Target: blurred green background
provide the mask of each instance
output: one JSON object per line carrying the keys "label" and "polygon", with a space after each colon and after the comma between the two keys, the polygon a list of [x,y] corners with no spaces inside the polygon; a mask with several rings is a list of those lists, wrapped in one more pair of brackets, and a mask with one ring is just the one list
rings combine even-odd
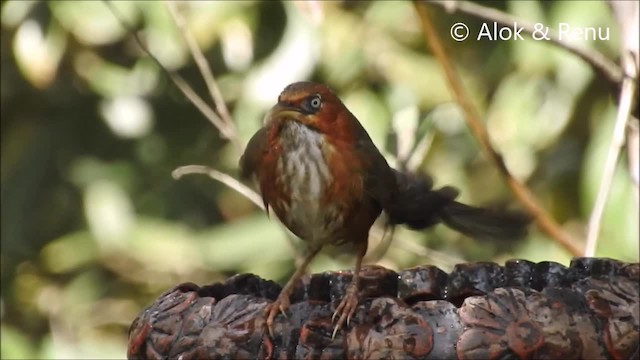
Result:
{"label": "blurred green background", "polygon": [[[1,357],[6,358],[124,358],[127,328],[138,312],[164,291],[180,282],[213,283],[241,271],[284,282],[294,269],[292,244],[283,228],[238,193],[204,176],[188,176],[175,182],[170,172],[186,164],[206,164],[235,176],[239,154],[193,106],[137,44],[106,4],[98,1],[2,1],[1,75],[2,143]],[[434,176],[436,185],[450,184],[460,188],[463,202],[498,207],[518,207],[502,179],[472,138],[446,84],[441,68],[425,45],[411,2],[195,2],[179,3],[179,9],[210,64],[234,118],[242,144],[259,128],[264,113],[287,83],[308,79],[324,82],[337,91],[391,162],[420,148],[409,162]],[[550,214],[575,238],[584,240],[586,224],[597,190],[616,111],[615,92],[582,61],[561,49],[539,41],[452,41],[448,34],[452,23],[463,22],[476,32],[482,21],[469,16],[449,14],[434,7],[430,11],[444,42],[474,102],[483,115],[495,146],[503,153],[510,170],[533,190]],[[480,244],[439,226],[423,233],[397,228],[393,244],[378,263],[396,270],[429,262],[450,271],[456,262],[479,260],[503,261],[515,257],[534,261],[553,260],[568,264],[571,256],[534,227],[526,240],[513,244]],[[178,72],[208,101],[206,87],[164,3],[116,1],[111,4],[136,31],[166,68]],[[615,60],[620,52],[619,30],[605,2],[593,1],[493,1],[481,2],[532,22],[608,27],[611,32],[609,41],[584,41],[576,45],[592,48]],[[638,209],[624,154],[616,173],[606,208],[597,255],[638,262]],[[313,261],[311,272],[351,268],[352,258],[324,254]],[[381,227],[372,231],[370,252],[380,243]]]}

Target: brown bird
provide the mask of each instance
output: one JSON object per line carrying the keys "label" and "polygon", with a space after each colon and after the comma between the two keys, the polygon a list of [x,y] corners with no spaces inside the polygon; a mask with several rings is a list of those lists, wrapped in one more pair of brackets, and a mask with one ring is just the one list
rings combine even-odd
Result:
{"label": "brown bird", "polygon": [[307,266],[324,245],[350,243],[356,256],[353,277],[344,297],[334,312],[333,320],[337,320],[333,336],[346,320],[347,326],[358,305],[359,272],[367,247],[369,230],[382,211],[386,212],[392,225],[404,224],[414,229],[423,229],[441,222],[453,229],[475,238],[514,239],[524,236],[529,219],[524,214],[500,212],[466,205],[455,201],[458,191],[449,185],[434,191],[430,177],[412,175],[399,172],[390,167],[361,124],[334,93],[325,85],[309,82],[299,82],[288,85],[281,93],[276,104],[267,115],[265,124],[250,140],[240,161],[241,177],[246,178],[254,175],[258,183],[266,209],[270,207],[285,226],[296,235],[308,243],[303,260],[282,290],[278,297],[265,311],[269,331],[278,312],[284,313],[290,304],[289,298],[295,283],[304,273]]}

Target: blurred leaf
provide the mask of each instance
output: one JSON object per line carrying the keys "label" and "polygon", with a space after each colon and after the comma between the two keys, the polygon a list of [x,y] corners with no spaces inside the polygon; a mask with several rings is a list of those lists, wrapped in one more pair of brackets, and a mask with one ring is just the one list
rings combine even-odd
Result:
{"label": "blurred leaf", "polygon": [[406,42],[410,39],[413,41],[421,42],[422,40],[418,19],[415,15],[414,8],[409,2],[378,1],[380,2],[372,2],[366,12],[364,19],[371,26],[386,32],[401,41]]}
{"label": "blurred leaf", "polygon": [[91,232],[100,245],[106,249],[119,248],[123,247],[127,242],[135,223],[135,216],[131,202],[129,197],[118,184],[107,180],[99,180],[89,184],[85,190],[84,194],[85,214]]}
{"label": "blurred leaf", "polygon": [[[79,319],[87,319],[92,304],[100,298],[106,293],[107,289],[104,285],[104,275],[99,271],[93,269],[85,271],[79,273],[75,276],[64,286],[61,299],[62,303],[57,305],[56,310],[53,315],[58,316],[71,313],[77,313]],[[85,320],[76,325],[89,326],[91,325]]]}
{"label": "blurred leaf", "polygon": [[[80,2],[63,0],[47,2],[53,14],[62,25],[80,41],[88,45],[104,45],[120,40],[127,32],[121,25],[104,3],[100,1],[84,1]],[[110,1],[111,6],[114,6],[122,17],[127,20],[130,24],[134,23],[136,2],[114,1]]]}
{"label": "blurred leaf", "polygon": [[571,260],[572,256],[568,253],[556,243],[552,241],[547,237],[537,232],[531,235],[514,251],[513,255],[508,256],[508,258],[526,259],[526,260],[534,262],[549,261],[554,261],[564,265],[568,266]]}
{"label": "blurred leaf", "polygon": [[82,230],[81,232],[71,233],[57,239],[53,240],[42,249],[41,256],[42,262],[48,271],[58,274],[71,272],[85,266],[95,263],[99,256],[96,244],[88,232]]}
{"label": "blurred leaf", "polygon": [[278,46],[269,57],[250,71],[245,80],[245,95],[247,99],[258,104],[264,108],[274,104],[279,94],[285,86],[293,82],[305,79],[311,74],[318,58],[318,35],[314,27],[303,19],[290,1],[282,2],[287,16],[287,22],[284,35]]}
{"label": "blurred leaf", "polygon": [[[543,54],[548,54],[557,51],[552,45],[544,41],[538,41],[528,36],[524,40],[516,41],[510,41],[509,43],[513,50],[513,61],[521,70],[531,74],[543,74],[553,68],[553,58],[549,56],[540,56]],[[524,1],[510,0],[507,4],[510,13],[517,17],[525,19],[529,22],[546,24],[547,20],[541,2],[533,1]]]}
{"label": "blurred leaf", "polygon": [[149,105],[144,99],[134,96],[120,96],[111,99],[107,99],[100,104],[100,113],[111,130],[116,136],[127,139],[134,138],[139,138],[149,133],[153,126],[153,111]]}
{"label": "blurred leaf", "polygon": [[385,107],[377,96],[369,90],[363,89],[359,89],[347,94],[343,98],[344,103],[362,124],[365,128],[378,149],[386,149],[387,134],[390,128],[390,115]]}
{"label": "blurred leaf", "polygon": [[365,30],[356,17],[346,12],[341,11],[331,2],[324,2],[327,16],[331,18],[331,22],[324,22],[321,26],[321,33],[324,35],[320,38],[322,47],[320,53],[321,66],[328,83],[340,86],[344,86],[352,82],[360,75],[364,68],[366,62],[366,58],[361,43]]}
{"label": "blurred leaf", "polygon": [[537,166],[536,151],[546,147],[554,142],[568,124],[571,113],[571,97],[546,79],[538,77],[524,77],[520,74],[514,73],[503,80],[497,90],[488,113],[488,120],[487,127],[496,145],[503,155],[510,170],[520,179],[527,179]]}
{"label": "blurred leaf", "polygon": [[[615,25],[610,8],[606,2],[586,1],[575,2],[569,1],[556,1],[551,4],[551,8],[549,14],[549,22],[557,26],[560,23],[565,23],[574,28],[584,28],[588,27],[608,29],[609,38],[606,40],[593,40],[589,38],[581,39],[572,39],[576,45],[584,47],[594,47],[601,51],[606,51],[605,55],[610,55],[617,56],[620,48],[620,35],[618,27]],[[604,35],[608,32],[601,32]],[[556,32],[560,29],[556,28]]]}
{"label": "blurred leaf", "polygon": [[17,64],[25,77],[30,81],[33,86],[40,88],[45,88],[54,80],[62,56],[65,50],[66,44],[66,36],[56,24],[52,22],[50,28],[45,31],[40,23],[30,19],[23,22],[19,27],[14,39],[13,53],[14,52]]}
{"label": "blurred leaf", "polygon": [[255,6],[255,1],[190,1],[187,8],[184,12],[190,28],[199,45],[204,48],[208,48],[212,46],[217,39],[225,32],[230,25],[238,22],[249,25],[254,14]]}
{"label": "blurred leaf", "polygon": [[[199,235],[202,252],[208,265],[215,269],[223,270],[240,269],[247,271],[261,264],[267,264],[293,258],[286,242],[285,234],[279,227],[277,220],[268,218],[263,212],[252,216],[243,218],[229,223],[221,224]],[[273,213],[270,217],[276,217]]]}
{"label": "blurred leaf", "polygon": [[29,339],[27,335],[22,333],[21,331],[11,326],[3,324],[0,328],[2,335],[2,346],[0,346],[0,356],[3,359],[35,359],[37,352],[35,349],[34,345]]}
{"label": "blurred leaf", "polygon": [[130,94],[129,81],[129,73],[128,69],[106,61],[94,53],[89,51],[85,51],[79,53],[75,59],[74,66],[79,75],[83,77],[89,84],[94,92],[105,97],[114,97],[120,94]]}
{"label": "blurred leaf", "polygon": [[126,357],[126,349],[121,339],[108,336],[84,333],[79,335],[79,339],[75,340],[53,336],[48,336],[43,343],[39,358],[54,359],[93,359],[97,358],[112,359],[121,359]]}
{"label": "blurred leaf", "polygon": [[10,0],[2,2],[1,21],[2,25],[11,28],[15,27],[25,20],[25,18],[33,8],[34,6],[38,4],[38,1],[32,0]]}
{"label": "blurred leaf", "polygon": [[[197,269],[202,269],[203,258],[208,255],[199,251],[200,244],[195,234],[182,225],[157,219],[144,217],[138,219],[128,246],[127,252],[129,256],[139,261],[142,268],[147,269],[152,273],[169,275],[168,274],[185,275]],[[167,282],[169,279],[157,279],[158,281]]]}
{"label": "blurred leaf", "polygon": [[183,38],[175,24],[164,2],[158,1],[143,1],[134,3],[141,7],[141,11],[144,17],[144,21],[148,22],[146,38],[148,49],[165,67],[172,70],[182,67],[187,61],[189,57],[187,46]]}

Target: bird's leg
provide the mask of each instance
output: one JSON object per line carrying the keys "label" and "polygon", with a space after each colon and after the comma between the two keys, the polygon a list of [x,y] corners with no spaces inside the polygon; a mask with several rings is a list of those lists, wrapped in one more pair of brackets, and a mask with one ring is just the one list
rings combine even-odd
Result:
{"label": "bird's leg", "polygon": [[355,243],[356,251],[357,249],[356,261],[351,282],[346,289],[345,294],[335,311],[332,320],[336,324],[332,335],[332,339],[334,338],[338,331],[346,321],[346,325],[348,326],[351,318],[357,308],[358,303],[359,301],[358,296],[360,277],[360,272],[362,261],[367,249],[367,241]]}
{"label": "bird's leg", "polygon": [[278,295],[277,299],[265,308],[265,315],[267,315],[266,324],[271,335],[273,336],[272,325],[276,315],[280,312],[286,317],[286,310],[290,304],[290,295],[297,280],[304,275],[307,267],[311,261],[317,254],[320,250],[322,246],[317,246],[312,248],[308,248],[305,252],[302,262],[296,266],[296,270]]}

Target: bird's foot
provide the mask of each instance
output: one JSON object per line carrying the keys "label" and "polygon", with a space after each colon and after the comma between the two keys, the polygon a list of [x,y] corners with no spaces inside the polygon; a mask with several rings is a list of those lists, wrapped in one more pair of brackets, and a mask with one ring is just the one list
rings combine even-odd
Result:
{"label": "bird's foot", "polygon": [[335,325],[334,330],[332,334],[332,340],[346,321],[346,326],[349,326],[349,323],[357,307],[359,301],[358,296],[358,292],[357,285],[352,283],[347,287],[345,296],[342,299],[340,303],[333,314],[332,321]]}
{"label": "bird's foot", "polygon": [[266,325],[268,329],[270,336],[273,336],[273,331],[272,326],[275,318],[279,311],[286,319],[287,317],[285,310],[290,306],[290,300],[289,298],[290,294],[286,291],[281,291],[281,292],[275,301],[270,304],[265,308],[264,313],[266,316]]}

